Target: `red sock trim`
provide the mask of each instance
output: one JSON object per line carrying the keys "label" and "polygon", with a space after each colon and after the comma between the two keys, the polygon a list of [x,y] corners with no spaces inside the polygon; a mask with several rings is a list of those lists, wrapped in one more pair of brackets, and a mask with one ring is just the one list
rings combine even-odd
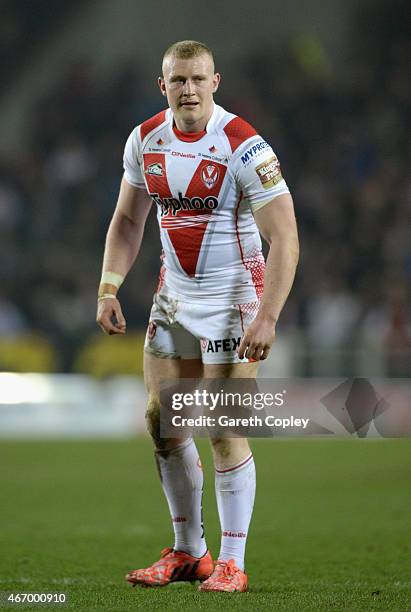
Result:
{"label": "red sock trim", "polygon": [[221,470],[216,469],[216,472],[220,474],[221,474],[233,471],[242,467],[248,463],[253,457],[252,453],[250,453],[250,454],[248,457],[238,464],[232,467],[227,469]]}

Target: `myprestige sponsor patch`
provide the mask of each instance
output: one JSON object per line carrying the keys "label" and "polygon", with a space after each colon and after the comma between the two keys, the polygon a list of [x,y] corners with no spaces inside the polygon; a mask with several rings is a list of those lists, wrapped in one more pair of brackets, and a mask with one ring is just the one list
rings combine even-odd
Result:
{"label": "myprestige sponsor patch", "polygon": [[260,179],[262,186],[266,189],[270,189],[282,180],[282,177],[280,168],[280,164],[276,156],[274,156],[265,161],[261,164],[256,167],[256,171]]}

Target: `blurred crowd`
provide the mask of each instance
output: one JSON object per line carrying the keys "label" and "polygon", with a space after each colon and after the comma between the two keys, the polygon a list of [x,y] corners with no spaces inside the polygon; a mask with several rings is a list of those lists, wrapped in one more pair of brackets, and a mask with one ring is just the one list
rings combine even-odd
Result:
{"label": "blurred crowd", "polygon": [[20,69],[27,68],[31,54],[40,47],[57,26],[64,19],[79,7],[81,2],[82,6],[90,0],[55,0],[51,2],[47,0],[0,0],[0,78],[4,90],[19,73]]}
{"label": "blurred crowd", "polygon": [[[296,284],[280,321],[279,333],[298,334],[296,373],[303,375],[356,374],[363,358],[368,364],[378,355],[383,364],[374,371],[392,376],[410,376],[411,365],[410,277],[411,273],[411,152],[409,135],[411,94],[408,65],[411,38],[387,20],[379,22],[373,34],[362,35],[368,24],[359,21],[343,68],[338,70],[317,39],[302,36],[279,49],[268,49],[255,56],[239,57],[235,74],[228,75],[215,101],[251,122],[276,151],[295,201],[300,234],[301,257]],[[84,57],[68,65],[46,94],[33,105],[24,153],[18,160],[0,159],[0,337],[16,338],[33,329],[49,340],[59,354],[58,370],[70,371],[77,351],[95,331],[95,306],[105,235],[115,204],[122,173],[122,157],[125,140],[134,126],[164,108],[164,101],[156,91],[155,75],[146,74],[143,57],[125,60],[109,75],[97,79],[91,63]],[[160,246],[154,213],[149,217],[142,254],[120,293],[129,328],[145,328],[159,269]]]}

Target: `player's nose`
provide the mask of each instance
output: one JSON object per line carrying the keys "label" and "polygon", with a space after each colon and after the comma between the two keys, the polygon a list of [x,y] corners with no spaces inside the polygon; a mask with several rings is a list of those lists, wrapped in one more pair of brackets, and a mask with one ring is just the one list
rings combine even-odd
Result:
{"label": "player's nose", "polygon": [[194,94],[194,90],[193,83],[190,79],[187,79],[184,84],[183,89],[183,93],[188,96]]}

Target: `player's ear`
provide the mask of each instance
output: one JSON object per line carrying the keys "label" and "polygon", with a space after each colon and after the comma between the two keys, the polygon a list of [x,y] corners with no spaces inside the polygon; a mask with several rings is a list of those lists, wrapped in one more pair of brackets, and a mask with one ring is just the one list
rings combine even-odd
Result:
{"label": "player's ear", "polygon": [[215,73],[213,77],[213,93],[215,93],[218,89],[221,80],[221,76],[219,73]]}
{"label": "player's ear", "polygon": [[158,79],[158,84],[161,92],[163,96],[166,96],[166,90],[164,78],[159,76]]}

